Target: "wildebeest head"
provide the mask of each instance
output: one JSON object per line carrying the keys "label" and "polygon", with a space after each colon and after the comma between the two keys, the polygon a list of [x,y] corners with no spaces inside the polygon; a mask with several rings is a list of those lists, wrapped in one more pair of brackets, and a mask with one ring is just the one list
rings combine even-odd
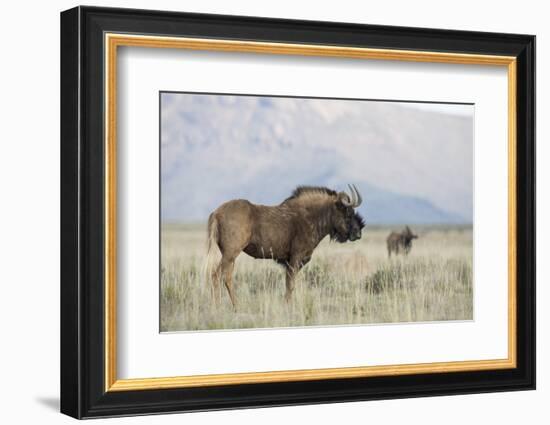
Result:
{"label": "wildebeest head", "polygon": [[354,241],[361,238],[361,231],[365,224],[363,218],[354,209],[361,205],[362,199],[356,187],[348,185],[350,189],[350,194],[343,192],[338,193],[335,203],[334,213],[332,215],[332,229],[330,235],[331,239],[343,243],[349,241]]}
{"label": "wildebeest head", "polygon": [[410,226],[406,226],[402,234],[408,244],[409,243],[414,239],[418,238],[418,235],[414,234],[413,233],[409,227]]}

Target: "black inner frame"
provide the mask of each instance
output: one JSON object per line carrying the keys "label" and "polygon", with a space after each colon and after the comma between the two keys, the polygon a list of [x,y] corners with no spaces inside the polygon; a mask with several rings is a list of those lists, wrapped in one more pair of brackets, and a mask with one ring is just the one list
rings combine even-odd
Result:
{"label": "black inner frame", "polygon": [[[535,37],[527,35],[488,33],[306,21],[121,9],[78,7],[61,13],[61,339],[61,412],[79,418],[301,404],[534,389],[535,383]],[[104,392],[104,145],[104,32],[127,33],[359,47],[515,56],[517,60],[517,364],[515,369],[323,380],[172,389],[111,392]]]}

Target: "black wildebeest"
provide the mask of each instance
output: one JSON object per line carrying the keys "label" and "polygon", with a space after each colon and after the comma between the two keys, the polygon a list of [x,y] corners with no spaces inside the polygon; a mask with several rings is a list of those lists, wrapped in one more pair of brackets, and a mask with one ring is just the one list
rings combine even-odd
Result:
{"label": "black wildebeest", "polygon": [[387,243],[388,257],[391,257],[392,250],[396,255],[402,252],[406,255],[409,253],[412,247],[412,240],[418,238],[418,235],[412,233],[411,229],[407,225],[401,233],[393,232],[387,237]]}
{"label": "black wildebeest", "polygon": [[215,300],[219,301],[220,281],[223,279],[233,306],[237,306],[232,284],[232,274],[236,258],[243,251],[250,256],[257,259],[272,259],[284,266],[286,273],[286,290],[285,299],[290,302],[294,286],[294,277],[301,268],[309,262],[315,248],[328,234],[332,240],[342,243],[359,239],[364,225],[363,219],[354,209],[361,205],[362,199],[355,185],[349,186],[350,194],[339,192],[323,187],[298,186],[291,196],[278,205],[274,206],[257,205],[242,199],[232,200],[221,205],[208,218],[208,263],[213,245],[217,244],[222,256],[219,264],[211,275]]}

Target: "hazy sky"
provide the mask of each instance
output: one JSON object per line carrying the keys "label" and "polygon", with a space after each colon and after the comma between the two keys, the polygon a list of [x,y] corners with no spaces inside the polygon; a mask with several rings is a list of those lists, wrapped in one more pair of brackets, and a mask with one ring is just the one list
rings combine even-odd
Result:
{"label": "hazy sky", "polygon": [[425,111],[432,112],[471,117],[473,112],[473,105],[467,104],[451,104],[429,103],[402,103],[403,106],[406,107]]}
{"label": "hazy sky", "polygon": [[348,182],[357,184],[368,203],[363,208],[375,220],[423,222],[471,222],[473,215],[473,105],[428,104],[370,101],[163,93],[161,97],[161,214],[164,221],[201,221],[220,203],[233,198],[245,198],[257,203],[274,204],[281,202],[295,186],[305,184],[323,185],[342,191]]}

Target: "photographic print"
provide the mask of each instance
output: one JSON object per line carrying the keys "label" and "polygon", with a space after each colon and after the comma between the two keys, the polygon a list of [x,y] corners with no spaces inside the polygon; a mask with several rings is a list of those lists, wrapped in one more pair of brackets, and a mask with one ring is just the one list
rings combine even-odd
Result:
{"label": "photographic print", "polygon": [[429,103],[382,100],[317,98],[174,92],[160,92],[160,332],[167,332],[444,321],[473,319],[473,153],[474,104]]}

